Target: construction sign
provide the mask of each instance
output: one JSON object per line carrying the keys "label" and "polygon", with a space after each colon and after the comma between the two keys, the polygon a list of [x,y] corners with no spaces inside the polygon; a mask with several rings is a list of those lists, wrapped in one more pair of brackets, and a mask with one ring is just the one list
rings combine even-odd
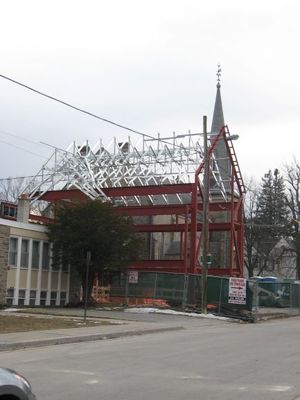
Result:
{"label": "construction sign", "polygon": [[233,277],[229,279],[228,303],[233,304],[246,304],[246,279],[242,278],[235,278]]}
{"label": "construction sign", "polygon": [[138,271],[129,271],[128,276],[128,282],[130,283],[134,283],[134,284],[138,283]]}

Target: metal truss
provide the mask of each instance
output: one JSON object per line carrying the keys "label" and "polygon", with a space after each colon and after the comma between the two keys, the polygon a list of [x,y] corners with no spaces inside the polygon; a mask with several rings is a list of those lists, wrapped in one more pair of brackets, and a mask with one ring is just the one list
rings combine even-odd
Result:
{"label": "metal truss", "polygon": [[[202,266],[199,257],[203,248],[203,197],[205,165],[201,143],[202,134],[190,134],[154,139],[143,138],[134,143],[130,138],[120,140],[114,139],[105,147],[101,140],[92,147],[88,141],[80,146],[75,142],[65,150],[56,149],[35,179],[35,185],[30,195],[31,199],[47,203],[63,201],[85,200],[89,198],[112,202],[116,207],[118,214],[132,216],[136,231],[153,239],[153,235],[158,233],[162,235],[176,234],[180,250],[179,258],[175,260],[159,259],[149,259],[136,261],[129,267],[139,270],[157,270],[178,272],[201,273]],[[209,273],[220,275],[243,276],[243,196],[245,190],[238,162],[228,127],[224,126],[217,135],[210,136],[208,152],[209,174],[205,184],[209,197],[209,205],[208,214],[211,250],[214,254],[215,264],[208,269]],[[37,222],[46,222],[44,216],[31,215],[31,220]],[[217,159],[218,152],[222,156]]]}
{"label": "metal truss", "polygon": [[[54,152],[35,177],[23,192],[29,191],[31,200],[39,200],[47,191],[78,189],[91,199],[101,199],[106,202],[111,200],[103,190],[107,188],[166,185],[188,183],[193,183],[195,179],[195,172],[203,160],[203,154],[202,135],[189,133],[182,135],[175,135],[162,139],[159,134],[157,138],[139,137],[135,140],[130,137],[120,139],[114,138],[108,145],[104,145],[102,139],[93,145],[87,141],[81,144],[74,142],[65,150],[54,148]],[[114,200],[120,205],[169,204],[185,204],[190,202],[190,196],[179,193],[169,195],[167,194],[127,197],[121,196]],[[210,175],[215,183],[210,192],[219,194],[224,200],[227,196],[224,183],[218,167],[218,162],[212,153],[210,165]]]}

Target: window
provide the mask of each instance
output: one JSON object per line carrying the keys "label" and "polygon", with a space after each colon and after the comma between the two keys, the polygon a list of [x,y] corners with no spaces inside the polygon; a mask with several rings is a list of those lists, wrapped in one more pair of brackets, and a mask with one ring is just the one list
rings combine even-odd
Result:
{"label": "window", "polygon": [[49,253],[50,247],[48,242],[43,242],[42,262],[42,268],[45,269],[49,269]]}
{"label": "window", "polygon": [[19,293],[18,305],[24,305],[25,301],[25,297],[26,291],[25,289],[21,289],[20,288]]}
{"label": "window", "polygon": [[8,305],[12,305],[13,303],[14,293],[14,289],[15,288],[11,287],[7,289],[6,298],[6,304]]}
{"label": "window", "polygon": [[47,291],[41,291],[40,296],[40,304],[41,306],[45,306],[46,304],[47,295]]}
{"label": "window", "polygon": [[9,241],[9,260],[8,262],[10,266],[17,266],[17,257],[18,239],[16,238],[11,237]]}
{"label": "window", "polygon": [[22,239],[21,250],[21,264],[20,266],[24,268],[28,268],[29,250],[29,240],[25,239]]}
{"label": "window", "polygon": [[2,213],[3,217],[7,217],[9,218],[16,219],[17,215],[17,206],[15,205],[10,205],[2,204]]}
{"label": "window", "polygon": [[30,297],[29,304],[32,306],[36,305],[35,304],[36,296],[36,290],[30,290]]}
{"label": "window", "polygon": [[66,301],[66,292],[61,292],[60,295],[60,304],[61,306],[65,305]]}
{"label": "window", "polygon": [[55,306],[56,305],[57,293],[56,291],[51,291],[51,295],[50,304],[51,306]]}
{"label": "window", "polygon": [[32,246],[32,269],[38,269],[39,267],[39,255],[40,251],[39,250],[40,246],[40,242],[38,241],[33,241]]}

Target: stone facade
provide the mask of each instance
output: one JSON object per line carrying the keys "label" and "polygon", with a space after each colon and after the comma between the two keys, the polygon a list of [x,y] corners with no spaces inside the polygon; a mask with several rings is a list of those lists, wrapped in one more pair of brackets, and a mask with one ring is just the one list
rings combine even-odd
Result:
{"label": "stone facade", "polygon": [[7,274],[8,258],[9,236],[9,227],[5,226],[0,226],[0,306],[5,304],[6,292]]}

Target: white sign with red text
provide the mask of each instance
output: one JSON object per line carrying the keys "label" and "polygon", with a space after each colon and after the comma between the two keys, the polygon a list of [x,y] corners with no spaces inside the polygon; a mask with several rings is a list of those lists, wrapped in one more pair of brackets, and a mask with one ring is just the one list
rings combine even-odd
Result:
{"label": "white sign with red text", "polygon": [[228,303],[233,304],[246,304],[246,279],[242,278],[235,278],[233,277],[229,279],[229,288],[228,299]]}

